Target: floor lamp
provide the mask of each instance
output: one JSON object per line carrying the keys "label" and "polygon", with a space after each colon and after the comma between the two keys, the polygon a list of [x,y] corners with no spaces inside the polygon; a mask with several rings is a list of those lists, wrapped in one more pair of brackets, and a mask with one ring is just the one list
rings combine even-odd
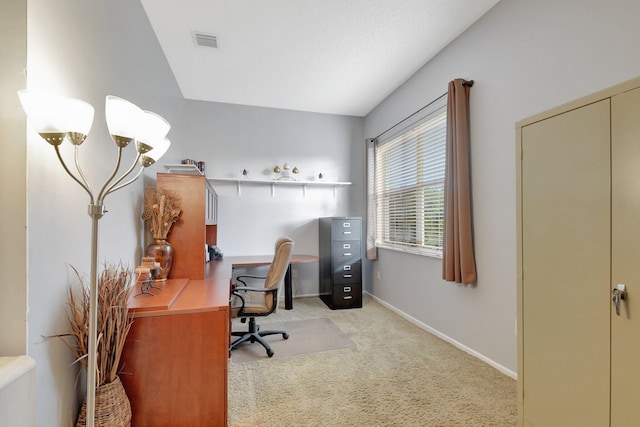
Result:
{"label": "floor lamp", "polygon": [[[107,195],[134,182],[141,174],[144,169],[154,163],[169,149],[170,141],[165,137],[171,127],[167,121],[153,112],[144,111],[129,101],[113,96],[106,96],[105,114],[108,130],[118,149],[117,159],[113,171],[96,196],[80,166],[78,154],[80,145],[85,141],[93,122],[94,108],[84,101],[33,93],[24,90],[17,93],[29,121],[41,137],[54,147],[57,156],[63,168],[88,194],[90,199],[88,213],[92,219],[91,250],[90,303],[87,367],[87,383],[86,426],[95,426],[95,401],[97,357],[97,313],[98,253],[99,221],[105,213],[104,200]],[[123,149],[135,140],[137,155],[131,166],[120,177],[116,178],[121,165]],[[77,174],[73,173],[64,161],[59,148],[66,137],[74,147],[74,161]],[[139,164],[140,170],[125,182]]]}

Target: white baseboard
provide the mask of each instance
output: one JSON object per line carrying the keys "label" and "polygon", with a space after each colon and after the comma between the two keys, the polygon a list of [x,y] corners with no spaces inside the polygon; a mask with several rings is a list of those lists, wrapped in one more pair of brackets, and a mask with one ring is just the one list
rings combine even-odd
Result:
{"label": "white baseboard", "polygon": [[457,341],[411,316],[368,292],[364,291],[379,303],[388,308],[407,320],[419,327],[445,341],[450,343],[465,352],[477,358],[498,370],[504,374],[516,380],[517,380],[517,374],[514,370],[509,369],[472,349]]}

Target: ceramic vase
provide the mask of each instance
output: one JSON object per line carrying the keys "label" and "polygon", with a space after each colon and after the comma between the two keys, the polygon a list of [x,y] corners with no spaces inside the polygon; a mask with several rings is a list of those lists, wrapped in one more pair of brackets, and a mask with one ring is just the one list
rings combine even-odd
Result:
{"label": "ceramic vase", "polygon": [[156,261],[160,264],[160,272],[155,276],[155,280],[159,281],[163,281],[167,279],[171,268],[173,257],[173,248],[169,242],[165,239],[154,239],[153,243],[146,247],[146,255],[150,257],[154,257]]}

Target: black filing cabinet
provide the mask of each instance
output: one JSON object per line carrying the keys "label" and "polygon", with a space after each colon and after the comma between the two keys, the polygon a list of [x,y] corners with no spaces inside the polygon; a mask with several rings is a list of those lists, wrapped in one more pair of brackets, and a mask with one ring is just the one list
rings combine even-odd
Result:
{"label": "black filing cabinet", "polygon": [[358,217],[328,217],[319,219],[319,271],[320,297],[329,308],[335,309],[358,308],[362,307],[362,269],[361,264],[362,220]]}

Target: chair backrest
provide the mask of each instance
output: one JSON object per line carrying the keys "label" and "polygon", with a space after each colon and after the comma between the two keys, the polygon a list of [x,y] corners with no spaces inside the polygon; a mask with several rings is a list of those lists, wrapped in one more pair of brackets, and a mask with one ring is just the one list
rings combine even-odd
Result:
{"label": "chair backrest", "polygon": [[[274,257],[266,276],[263,287],[271,289],[280,287],[284,280],[289,264],[294,244],[291,238],[282,237],[276,240]],[[274,311],[277,309],[279,290],[275,294],[271,293],[266,294],[264,301],[266,307],[270,307],[270,310]]]}
{"label": "chair backrest", "polygon": [[280,286],[283,282],[290,260],[294,244],[292,239],[285,237],[281,237],[276,241],[273,261],[272,262],[265,278],[264,287],[271,289]]}

